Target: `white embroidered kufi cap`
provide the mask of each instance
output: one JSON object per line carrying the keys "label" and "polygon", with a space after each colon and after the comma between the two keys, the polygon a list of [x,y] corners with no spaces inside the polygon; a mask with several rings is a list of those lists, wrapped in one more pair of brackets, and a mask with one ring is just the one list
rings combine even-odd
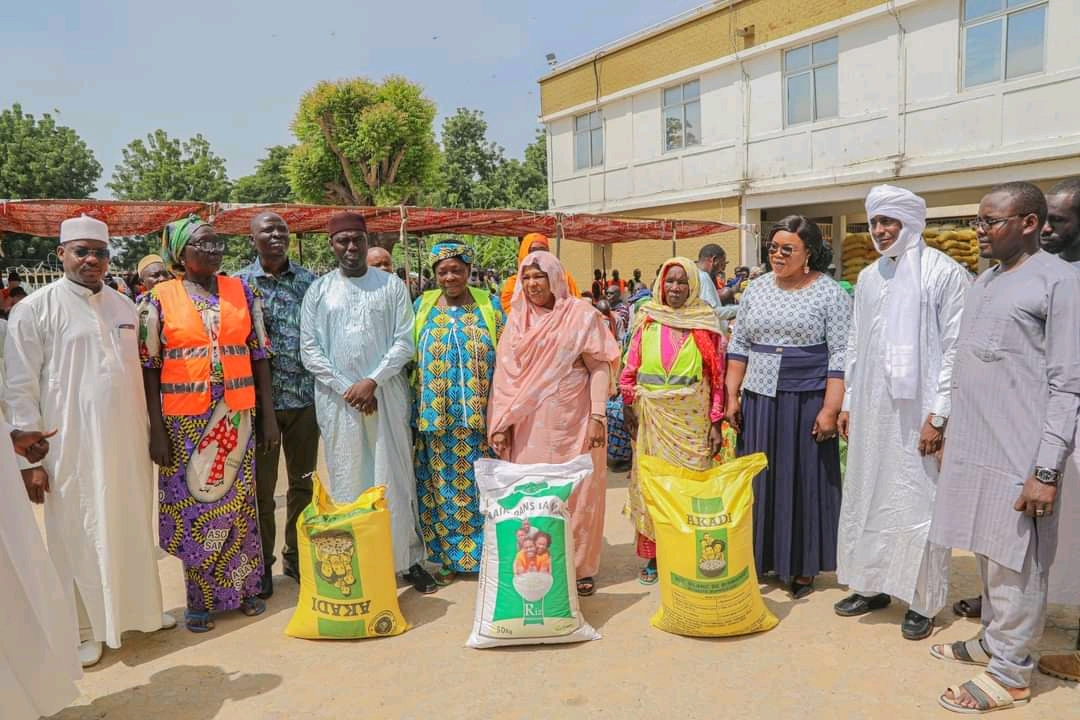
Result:
{"label": "white embroidered kufi cap", "polygon": [[84,214],[79,217],[67,219],[61,223],[59,243],[64,243],[77,240],[93,240],[108,243],[109,239],[109,232],[107,224]]}

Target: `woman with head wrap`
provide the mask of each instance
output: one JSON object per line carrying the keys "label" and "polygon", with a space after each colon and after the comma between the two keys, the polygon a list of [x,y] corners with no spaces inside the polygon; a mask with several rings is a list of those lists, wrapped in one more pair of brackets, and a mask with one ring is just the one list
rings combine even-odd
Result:
{"label": "woman with head wrap", "polygon": [[606,486],[606,405],[620,353],[605,319],[588,301],[569,295],[564,268],[553,254],[542,251],[528,254],[521,263],[506,329],[498,346],[492,396],[488,411],[488,438],[498,456],[516,463],[564,463],[584,453],[591,453],[594,470],[570,499],[578,594],[585,596],[593,594],[603,540],[604,505]]}
{"label": "woman with head wrap", "polygon": [[[545,235],[538,233],[529,233],[523,237],[519,249],[517,263],[519,268],[527,255],[531,253],[541,251],[550,252],[550,241]],[[518,276],[515,274],[508,277],[503,285],[500,297],[502,305],[509,315],[512,309],[512,299],[517,283]],[[567,286],[570,297],[579,297],[580,295],[572,276],[564,271],[565,282]],[[594,299],[599,299],[602,294],[594,295]]]}
{"label": "woman with head wrap", "polygon": [[743,295],[728,351],[726,418],[739,433],[738,454],[766,453],[770,466],[754,479],[754,508],[755,558],[759,575],[773,571],[783,582],[789,582],[795,600],[812,593],[815,575],[836,569],[838,521],[841,495],[837,421],[844,393],[844,363],[851,312],[851,299],[825,272],[832,255],[815,223],[798,214],[781,220],[769,231],[768,250],[773,271],[750,283]]}
{"label": "woman with head wrap", "polygon": [[436,584],[448,584],[458,572],[478,572],[482,546],[483,522],[479,510],[473,463],[479,457],[494,457],[487,440],[488,401],[495,364],[495,347],[506,320],[498,300],[485,291],[468,286],[473,256],[471,249],[458,242],[443,242],[432,247],[430,261],[438,289],[428,291],[416,301],[415,338],[417,353],[416,392],[416,463],[420,524],[430,561],[442,567],[435,577]]}
{"label": "woman with head wrap", "polygon": [[[163,235],[163,260],[182,273],[182,278],[158,283],[141,299],[139,340],[151,430],[150,455],[159,466],[160,546],[183,562],[187,588],[186,625],[191,632],[206,632],[214,627],[210,613],[239,609],[247,616],[262,614],[266,604],[258,597],[263,573],[253,470],[256,438],[262,446],[275,447],[279,438],[271,394],[268,351],[260,304],[242,280],[218,275],[225,245],[209,225],[194,216],[168,224]],[[255,414],[256,402],[267,411]]]}
{"label": "woman with head wrap", "polygon": [[[724,357],[726,346],[717,314],[700,299],[700,275],[693,260],[677,257],[662,264],[652,296],[637,313],[624,368],[619,381],[627,429],[636,440],[636,456],[643,454],[661,457],[667,462],[694,470],[707,470],[724,448],[732,456],[734,438],[722,428],[724,412]],[[642,584],[654,584],[657,580],[655,534],[640,489],[640,480],[636,466],[631,469],[627,509],[637,532],[637,555],[648,562],[638,577]]]}

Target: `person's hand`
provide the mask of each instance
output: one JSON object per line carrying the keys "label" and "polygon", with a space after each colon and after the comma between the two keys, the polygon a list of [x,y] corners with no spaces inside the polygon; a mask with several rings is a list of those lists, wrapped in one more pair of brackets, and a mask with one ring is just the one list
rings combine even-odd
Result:
{"label": "person's hand", "polygon": [[935,455],[942,446],[943,442],[943,429],[937,429],[932,426],[928,417],[924,422],[921,430],[918,445],[918,449],[921,456]]}
{"label": "person's hand", "polygon": [[603,448],[606,444],[606,417],[591,416],[587,432],[588,448]]}
{"label": "person's hand", "polygon": [[30,462],[35,463],[40,462],[47,454],[50,448],[48,438],[55,436],[57,432],[56,428],[47,434],[39,431],[23,431],[15,429],[10,433],[15,453],[25,458]]}
{"label": "person's hand", "polygon": [[812,428],[812,434],[815,440],[820,443],[837,437],[838,433],[838,412],[824,407],[818,414]]}
{"label": "person's hand", "polygon": [[258,440],[258,446],[261,451],[268,452],[274,451],[279,447],[281,438],[279,428],[276,421],[276,415],[272,412],[263,412],[260,416],[260,430]]}
{"label": "person's hand", "polygon": [[635,411],[631,405],[623,405],[623,428],[631,438],[636,439],[638,430],[639,421]]}
{"label": "person's hand", "polygon": [[837,429],[840,436],[842,438],[846,441],[848,440],[850,424],[850,413],[847,411],[841,411],[837,420]]}
{"label": "person's hand", "polygon": [[49,482],[49,477],[47,471],[41,467],[36,467],[23,470],[21,472],[24,484],[30,501],[35,504],[40,504],[44,503],[46,493],[50,491]]}
{"label": "person's hand", "polygon": [[1025,481],[1020,495],[1013,506],[1015,510],[1023,513],[1028,517],[1037,518],[1052,514],[1058,486],[1041,483],[1032,476]]}
{"label": "person's hand", "polygon": [[161,467],[170,467],[172,464],[171,453],[171,445],[167,430],[163,426],[155,427],[152,422],[150,433],[150,456],[153,462]]}
{"label": "person's hand", "polygon": [[729,398],[725,406],[725,414],[724,418],[736,433],[741,432],[742,424],[741,400],[737,397],[733,398]]}
{"label": "person's hand", "polygon": [[371,414],[377,411],[377,401],[374,393],[377,386],[376,382],[370,378],[366,378],[350,386],[345,392],[343,397],[348,404],[355,409],[367,415]]}
{"label": "person's hand", "polygon": [[723,446],[723,434],[721,422],[715,422],[711,424],[709,432],[710,457],[714,457],[719,454]]}
{"label": "person's hand", "polygon": [[491,446],[498,458],[506,459],[508,455],[510,445],[508,432],[496,432],[491,437]]}

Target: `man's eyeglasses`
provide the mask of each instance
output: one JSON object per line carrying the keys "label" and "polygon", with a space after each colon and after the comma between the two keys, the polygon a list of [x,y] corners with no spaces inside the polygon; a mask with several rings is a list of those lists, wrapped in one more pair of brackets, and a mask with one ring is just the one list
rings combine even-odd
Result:
{"label": "man's eyeglasses", "polygon": [[195,243],[189,243],[189,247],[206,254],[223,253],[226,247],[226,244],[224,240],[205,241],[206,240]]}
{"label": "man's eyeglasses", "polygon": [[101,261],[107,261],[110,257],[110,252],[108,248],[92,248],[82,246],[70,249],[70,251],[76,258],[84,259],[91,255]]}
{"label": "man's eyeglasses", "polygon": [[792,256],[795,250],[794,246],[790,245],[780,245],[776,243],[770,243],[767,248],[769,255],[773,255],[778,254],[782,257],[788,258]]}
{"label": "man's eyeglasses", "polygon": [[1007,222],[1012,219],[1026,216],[1029,212],[1024,214],[1015,214],[1000,218],[987,218],[977,217],[969,221],[968,224],[972,229],[982,230],[984,232],[997,225]]}

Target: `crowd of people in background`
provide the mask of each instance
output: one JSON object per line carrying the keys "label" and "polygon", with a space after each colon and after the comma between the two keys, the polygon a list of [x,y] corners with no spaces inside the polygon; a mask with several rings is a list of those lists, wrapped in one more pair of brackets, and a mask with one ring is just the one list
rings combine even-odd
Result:
{"label": "crowd of people in background", "polygon": [[[754,481],[754,561],[764,582],[781,582],[795,602],[813,593],[817,576],[833,571],[852,593],[833,606],[838,617],[862,616],[900,600],[909,606],[900,630],[908,641],[928,638],[948,595],[950,549],[974,552],[983,586],[979,637],[929,649],[939,659],[986,666],[985,672],[940,694],[940,704],[956,712],[985,712],[1027,703],[1059,534],[1057,489],[1073,451],[1080,397],[1080,271],[1080,179],[1043,192],[1026,182],[998,185],[983,198],[972,224],[989,267],[974,281],[955,261],[925,245],[926,203],[908,190],[879,185],[865,199],[871,234],[880,258],[862,271],[852,293],[833,278],[832,252],[814,221],[796,214],[772,224],[765,239],[768,266],[727,268],[726,251],[716,243],[662,263],[647,286],[641,270],[597,272],[583,294],[540,233],[521,238],[515,273],[501,282],[496,272],[475,268],[473,248],[454,238],[435,243],[416,276],[394,269],[390,252],[371,245],[363,215],[340,211],[329,219],[329,243],[338,267],[318,277],[289,257],[290,232],[283,218],[266,211],[251,219],[252,262],[232,277],[220,272],[226,242],[194,215],[166,226],[160,254],[147,256],[115,292],[109,289],[109,229],[93,217],[67,219],[58,230],[64,277],[18,301],[19,277],[9,276],[3,403],[27,496],[44,507],[50,562],[48,577],[28,578],[8,603],[32,602],[33,583],[54,583],[63,593],[29,650],[70,670],[71,662],[50,626],[79,622],[79,663],[93,666],[126,630],[155,631],[178,623],[163,611],[154,545],[181,559],[186,585],[185,628],[209,633],[219,612],[260,615],[274,591],[274,490],[282,451],[288,476],[282,574],[299,578],[295,520],[309,503],[320,441],[329,473],[322,483],[334,501],[348,504],[373,485],[386,486],[396,572],[419,593],[430,594],[479,567],[483,533],[473,463],[487,456],[519,463],[562,463],[587,453],[594,470],[570,500],[577,593],[595,594],[601,567],[608,468],[629,471],[628,514],[645,586],[659,579],[654,531],[640,488],[639,456],[648,455],[697,471],[748,453],[765,452],[770,465]],[[1080,681],[1080,654],[1042,657],[1038,667],[1049,674]],[[53,707],[71,696],[58,689],[36,706]],[[840,441],[848,442],[847,477],[842,483]],[[17,539],[35,553],[36,532]],[[146,417],[116,432],[116,419]],[[65,687],[73,673],[57,672],[54,683]]]}

